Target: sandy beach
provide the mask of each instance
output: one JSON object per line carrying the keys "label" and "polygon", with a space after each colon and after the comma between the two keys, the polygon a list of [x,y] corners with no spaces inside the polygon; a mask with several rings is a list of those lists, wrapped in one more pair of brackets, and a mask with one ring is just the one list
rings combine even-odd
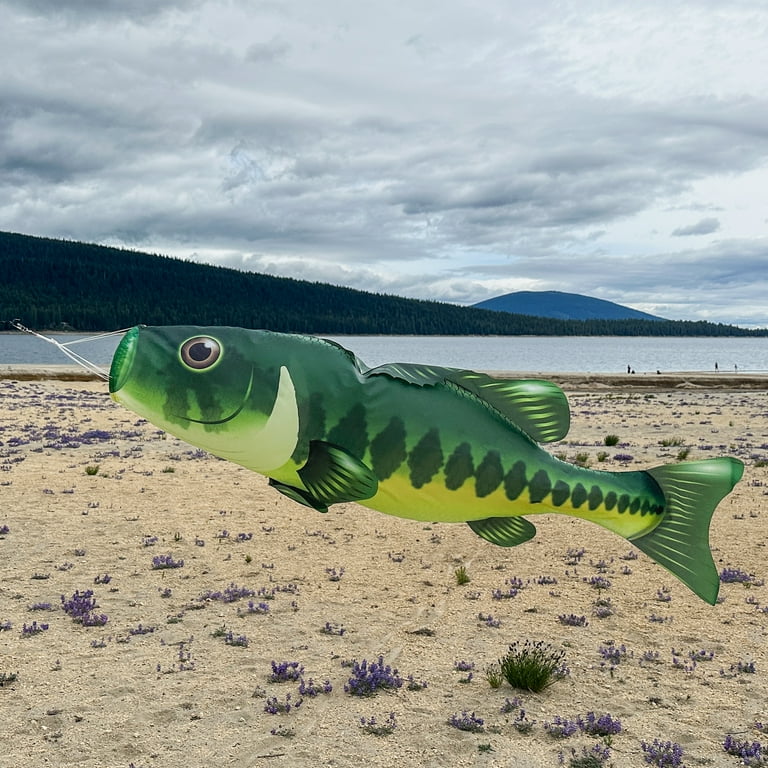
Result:
{"label": "sandy beach", "polygon": [[[671,741],[681,746],[684,766],[738,766],[740,761],[723,750],[725,736],[768,743],[754,723],[768,721],[768,587],[764,586],[768,519],[768,383],[764,377],[683,374],[635,377],[553,376],[568,392],[573,423],[568,438],[546,450],[597,469],[632,471],[671,462],[730,455],[745,461],[745,477],[714,514],[710,540],[718,570],[730,569],[738,581],[721,584],[721,602],[710,607],[620,537],[587,522],[556,515],[536,516],[537,538],[514,549],[500,549],[475,536],[466,525],[428,524],[394,518],[348,503],[321,515],[270,490],[264,478],[187,446],[109,400],[106,384],[5,370],[0,381],[0,700],[4,724],[0,766],[78,766],[85,768],[236,766],[557,766],[610,741],[609,766],[646,766],[642,744]],[[542,641],[563,652],[568,673],[540,694],[489,685],[485,671],[515,642]],[[380,658],[401,678],[403,686],[365,698],[346,691],[356,663]],[[557,739],[551,732],[557,717],[572,720],[591,712],[620,720],[621,732],[607,738],[583,732]],[[390,734],[371,734],[370,719],[397,724]],[[272,681],[273,666],[304,681]],[[464,714],[477,730],[462,730],[449,723]],[[458,585],[455,571],[463,565],[470,582]],[[605,446],[607,435],[618,435],[618,445]]]}

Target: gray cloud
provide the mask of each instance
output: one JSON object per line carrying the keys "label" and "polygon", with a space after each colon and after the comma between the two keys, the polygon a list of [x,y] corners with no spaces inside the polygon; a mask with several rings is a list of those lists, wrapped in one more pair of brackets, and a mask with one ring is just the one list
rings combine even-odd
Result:
{"label": "gray cloud", "polygon": [[89,25],[96,19],[104,18],[108,19],[123,18],[133,20],[147,20],[175,10],[187,11],[200,4],[201,0],[131,0],[127,3],[123,0],[6,0],[5,5],[14,7],[18,12],[26,16],[52,18],[60,18]]}
{"label": "gray cloud", "polygon": [[[757,30],[768,12],[750,1],[734,5],[728,18],[715,24],[705,4],[652,4],[655,15],[620,5],[607,17],[599,3],[585,2],[578,12],[552,12],[552,2],[521,6],[515,14],[493,0],[480,11],[449,1],[437,16],[427,9],[394,1],[383,15],[331,0],[321,8],[298,2],[232,4],[221,0],[129,3],[0,2],[9,21],[0,28],[0,45],[11,63],[0,85],[0,217],[8,230],[136,247],[218,263],[414,296],[468,303],[519,288],[571,290],[627,303],[668,306],[680,317],[732,320],[765,312],[757,291],[767,289],[752,255],[763,255],[764,214],[756,203],[768,181],[767,88],[750,76],[768,57]],[[721,241],[679,251],[679,236],[716,233]],[[686,14],[685,35],[671,35],[681,12]],[[622,39],[622,57],[610,54],[616,39]]]}
{"label": "gray cloud", "polygon": [[672,231],[672,236],[683,236],[704,235],[714,233],[720,229],[720,223],[718,219],[714,217],[706,217],[691,225],[677,228]]}

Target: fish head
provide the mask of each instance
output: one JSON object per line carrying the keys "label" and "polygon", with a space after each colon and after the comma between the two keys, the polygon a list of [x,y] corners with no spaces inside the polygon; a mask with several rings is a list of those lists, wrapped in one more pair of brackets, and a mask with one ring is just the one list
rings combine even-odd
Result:
{"label": "fish head", "polygon": [[[227,327],[167,326],[137,326],[127,332],[115,352],[110,369],[109,387],[112,398],[157,426],[196,446],[246,465],[244,444],[253,453],[253,440],[270,426],[272,443],[278,436],[277,457],[261,456],[268,465],[285,458],[295,445],[298,428],[296,399],[290,375],[280,359],[280,346],[270,332]],[[271,450],[266,445],[261,453]]]}

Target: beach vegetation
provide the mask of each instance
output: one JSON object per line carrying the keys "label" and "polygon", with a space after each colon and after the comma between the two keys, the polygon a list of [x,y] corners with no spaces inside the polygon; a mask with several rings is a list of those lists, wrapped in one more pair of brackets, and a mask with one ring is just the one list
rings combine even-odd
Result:
{"label": "beach vegetation", "polygon": [[654,738],[653,742],[642,741],[641,746],[644,760],[647,764],[661,768],[683,768],[683,749],[679,744],[669,741],[662,741]]}
{"label": "beach vegetation", "polygon": [[70,616],[76,623],[80,623],[84,626],[102,626],[106,624],[108,620],[107,615],[96,613],[97,603],[93,592],[91,589],[82,591],[76,590],[70,598],[66,598],[62,594],[60,599],[62,608],[66,614]]}
{"label": "beach vegetation", "polygon": [[267,698],[265,703],[264,710],[266,713],[276,715],[287,714],[301,706],[303,702],[301,698],[293,700],[291,693],[287,693],[284,699],[280,700],[275,696]]}
{"label": "beach vegetation", "polygon": [[564,667],[565,652],[552,646],[546,642],[526,640],[522,642],[516,641],[510,645],[507,653],[498,660],[499,667],[503,676],[512,687],[533,692],[541,692],[561,678],[566,674]]}
{"label": "beach vegetation", "polygon": [[49,629],[49,624],[47,623],[34,621],[28,625],[24,622],[21,632],[22,637],[31,637],[43,633]]}
{"label": "beach vegetation", "polygon": [[175,560],[170,552],[169,554],[165,554],[154,556],[152,560],[152,570],[176,569],[184,566],[184,559]]}
{"label": "beach vegetation", "polygon": [[381,654],[376,662],[369,662],[365,659],[360,662],[354,661],[352,665],[352,674],[343,689],[351,695],[367,697],[374,695],[381,690],[391,690],[400,688],[403,684],[403,680],[399,675],[397,669],[392,669],[390,665],[386,665]]}
{"label": "beach vegetation", "polygon": [[558,622],[565,626],[584,627],[589,625],[585,615],[578,616],[572,613],[570,614],[560,614],[558,617]]}
{"label": "beach vegetation", "polygon": [[271,664],[272,671],[268,678],[269,681],[275,683],[296,682],[302,679],[304,668],[298,661],[285,661],[277,662],[273,660]]}
{"label": "beach vegetation", "polygon": [[529,718],[525,710],[521,708],[512,723],[513,727],[520,733],[524,735],[528,735],[533,731],[536,721]]}
{"label": "beach vegetation", "polygon": [[396,716],[394,712],[390,712],[386,719],[380,723],[375,716],[360,718],[360,726],[364,733],[377,736],[385,736],[390,735],[396,730],[397,726]]}
{"label": "beach vegetation", "polygon": [[1,688],[14,682],[18,679],[18,673],[12,672],[0,671],[0,688]]}
{"label": "beach vegetation", "polygon": [[749,585],[753,583],[756,577],[738,568],[732,568],[728,567],[721,570],[719,576],[721,583],[740,583],[744,585]]}
{"label": "beach vegetation", "polygon": [[486,670],[486,679],[492,689],[499,689],[503,683],[505,678],[501,668],[500,664],[496,663],[488,666]]}
{"label": "beach vegetation", "polygon": [[584,452],[578,452],[575,457],[575,464],[582,467],[587,467],[590,462],[590,457],[588,453]]}
{"label": "beach vegetation", "polygon": [[[567,763],[568,768],[601,768],[606,765],[611,756],[611,750],[606,744],[597,743],[590,747],[582,746],[580,752],[571,747],[571,753]],[[558,757],[560,765],[565,765],[566,756],[561,752]]]}
{"label": "beach vegetation", "polygon": [[511,699],[506,698],[499,711],[503,714],[509,714],[520,709],[522,706],[522,700],[516,696]]}
{"label": "beach vegetation", "polygon": [[460,586],[466,584],[470,582],[470,578],[467,571],[465,566],[461,565],[454,571],[454,575],[456,580],[456,584]]}
{"label": "beach vegetation", "polygon": [[752,741],[735,738],[732,734],[728,734],[723,743],[723,749],[728,754],[739,758],[742,765],[751,766],[764,766],[768,765],[768,751],[759,741]]}
{"label": "beach vegetation", "polygon": [[476,716],[474,712],[470,713],[464,711],[460,714],[452,714],[448,720],[449,725],[459,730],[475,733],[481,733],[485,731],[483,718]]}
{"label": "beach vegetation", "polygon": [[306,696],[314,698],[321,694],[326,695],[332,693],[333,687],[330,681],[326,680],[322,683],[315,683],[312,677],[307,680],[302,679],[299,686],[299,695],[303,697]]}

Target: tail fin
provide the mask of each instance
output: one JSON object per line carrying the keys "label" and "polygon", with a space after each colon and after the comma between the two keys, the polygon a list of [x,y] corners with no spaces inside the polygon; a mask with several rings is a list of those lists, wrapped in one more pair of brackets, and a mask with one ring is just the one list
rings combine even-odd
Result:
{"label": "tail fin", "polygon": [[719,588],[719,578],[709,546],[709,525],[715,509],[719,503],[733,488],[743,475],[743,463],[736,459],[724,457],[707,460],[668,465],[647,470],[660,486],[667,502],[667,508],[660,524],[649,533],[631,541],[634,545],[672,573],[701,598],[711,604],[715,604]]}

